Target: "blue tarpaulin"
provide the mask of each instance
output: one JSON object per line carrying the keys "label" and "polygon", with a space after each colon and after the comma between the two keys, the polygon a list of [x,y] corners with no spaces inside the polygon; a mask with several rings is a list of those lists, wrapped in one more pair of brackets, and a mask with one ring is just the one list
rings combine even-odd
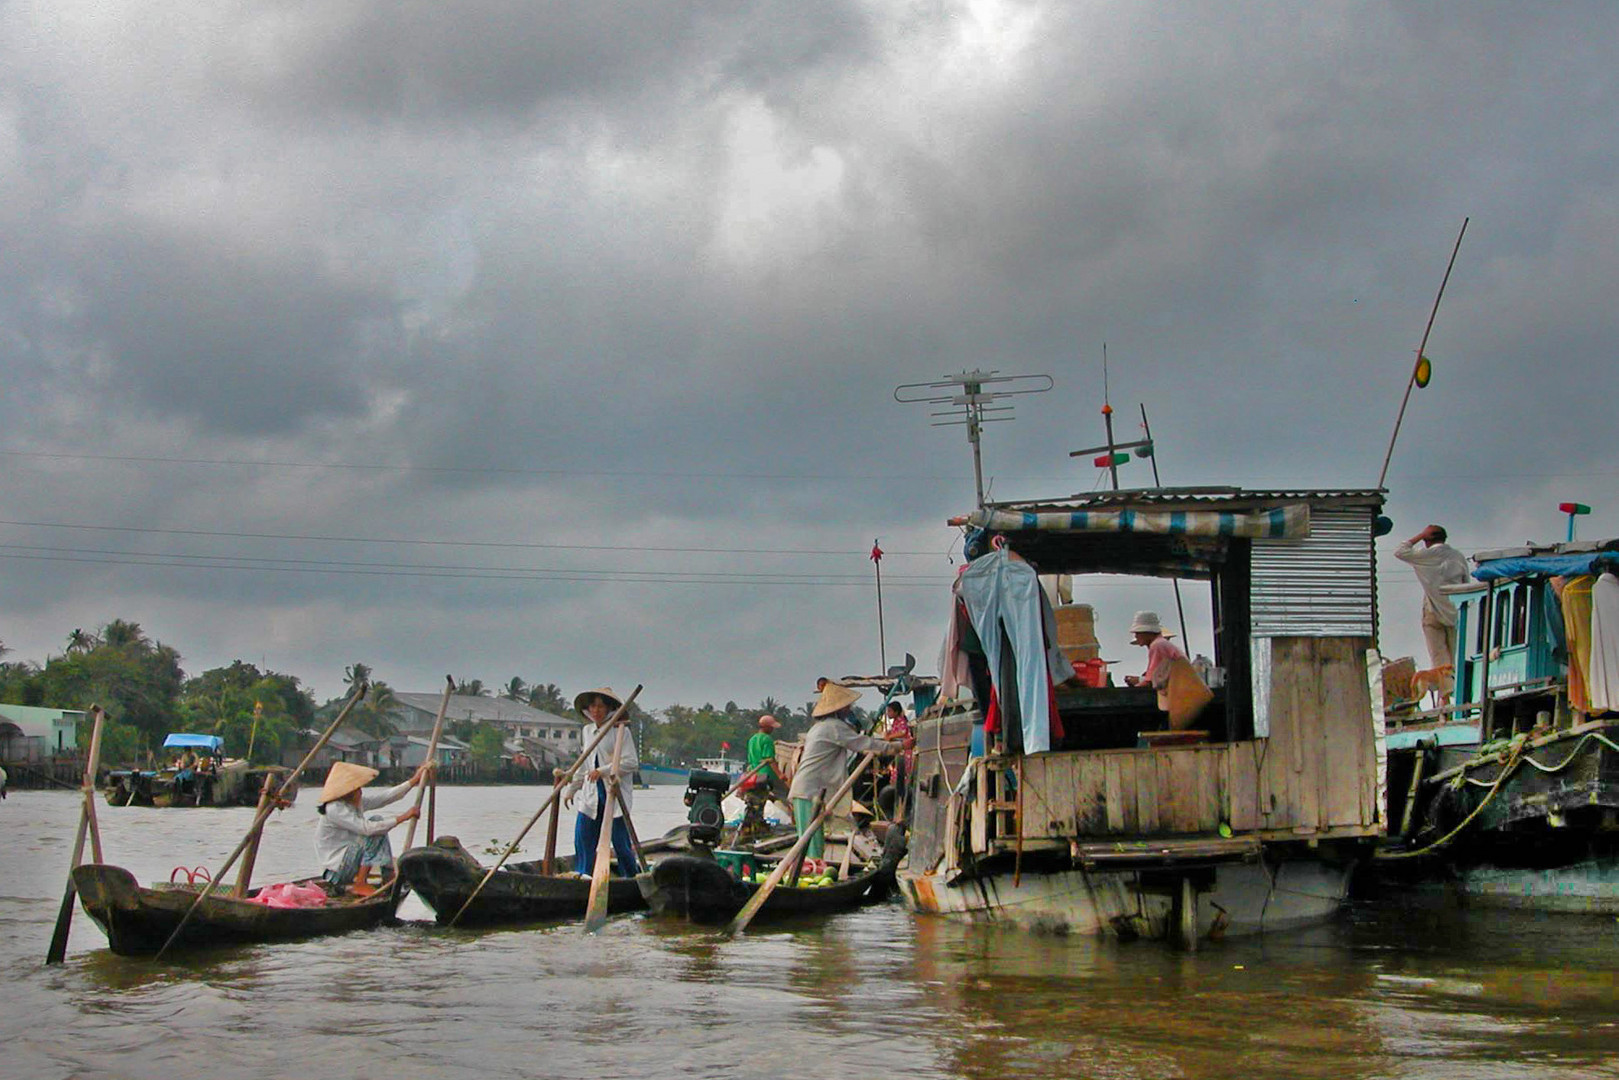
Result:
{"label": "blue tarpaulin", "polygon": [[1597,574],[1607,571],[1619,572],[1619,552],[1604,551],[1573,554],[1514,557],[1494,559],[1482,564],[1472,574],[1479,582],[1533,576],[1571,576]]}
{"label": "blue tarpaulin", "polygon": [[193,734],[173,733],[167,736],[163,744],[164,748],[183,748],[206,749],[215,754],[221,753],[223,748],[223,740],[220,736]]}

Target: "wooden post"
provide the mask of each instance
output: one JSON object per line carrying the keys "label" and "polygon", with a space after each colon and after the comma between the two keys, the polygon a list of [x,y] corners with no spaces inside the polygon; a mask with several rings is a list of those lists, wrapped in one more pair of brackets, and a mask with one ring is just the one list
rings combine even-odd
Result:
{"label": "wooden post", "polygon": [[[237,898],[245,898],[248,892],[258,850],[262,836],[263,822],[251,834],[251,841],[243,859],[242,867],[232,894]],[[262,813],[271,796],[274,774],[266,773],[263,778],[257,811]],[[263,818],[267,820],[267,813]]]}
{"label": "wooden post", "polygon": [[427,822],[426,829],[426,843],[431,846],[435,837],[435,821],[437,778],[437,768],[432,771],[429,781]]}
{"label": "wooden post", "polygon": [[[94,821],[95,778],[98,770],[100,746],[105,714],[99,705],[92,705],[91,710],[94,721],[83,786],[83,800],[66,887],[45,961],[47,965],[60,963],[64,960],[76,896],[76,887],[71,871],[81,864],[86,836]],[[94,856],[99,864],[102,856],[98,840],[93,847]]]}
{"label": "wooden post", "polygon": [[549,876],[555,873],[555,853],[558,834],[560,807],[560,801],[554,797],[564,783],[565,771],[560,769],[553,769],[553,798],[550,803],[552,813],[548,823],[546,845],[543,867],[543,873]]}
{"label": "wooden post", "polygon": [[[531,828],[548,809],[554,809],[559,805],[562,788],[607,735],[616,725],[629,722],[624,718],[629,707],[644,687],[638,684],[620,707],[597,732],[579,756],[566,772],[559,774],[550,796],[535,813],[503,853],[494,866],[490,868],[447,925],[453,927],[492,877],[516,849]],[[556,816],[553,812],[552,828],[554,833]]]}
{"label": "wooden post", "polygon": [[274,796],[259,808],[247,834],[190,905],[173,931],[155,956],[153,962],[159,961],[181,933],[198,906],[211,895],[260,829],[288,786],[293,783],[328,741],[368,689],[368,685],[362,682],[357,684],[350,697],[331,724],[323,733],[294,770],[277,786]]}
{"label": "wooden post", "polygon": [[743,932],[778,885],[789,867],[801,858],[816,828],[821,825],[830,808],[838,803],[852,788],[856,780],[870,766],[877,756],[876,752],[867,752],[857,767],[815,816],[798,841],[772,872],[764,884],[757,890],[727,928],[727,933],[733,937]]}

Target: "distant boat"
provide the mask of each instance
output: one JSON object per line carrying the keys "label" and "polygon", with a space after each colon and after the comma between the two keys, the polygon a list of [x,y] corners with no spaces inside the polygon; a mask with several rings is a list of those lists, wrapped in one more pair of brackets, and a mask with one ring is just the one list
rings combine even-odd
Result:
{"label": "distant boat", "polygon": [[745,761],[732,758],[727,754],[723,753],[718,757],[698,759],[696,767],[701,770],[726,774],[734,782],[739,779],[745,767]]}
{"label": "distant boat", "polygon": [[[115,770],[108,773],[103,793],[109,805],[158,807],[255,806],[266,779],[284,776],[291,771],[283,766],[252,766],[246,760],[223,757],[223,740],[218,736],[181,733],[172,733],[164,741],[164,750],[192,751],[198,760],[192,768],[182,769],[177,765],[155,770]],[[297,794],[294,786],[286,795],[289,800]]]}
{"label": "distant boat", "polygon": [[651,765],[643,763],[639,766],[638,773],[641,782],[648,786],[686,786],[689,774],[689,769],[664,765]]}

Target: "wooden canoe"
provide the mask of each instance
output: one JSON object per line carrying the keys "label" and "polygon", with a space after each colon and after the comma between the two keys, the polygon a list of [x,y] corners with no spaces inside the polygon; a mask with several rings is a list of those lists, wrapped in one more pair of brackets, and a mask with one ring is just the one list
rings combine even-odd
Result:
{"label": "wooden canoe", "polygon": [[[570,874],[543,874],[543,860],[503,865],[476,896],[456,925],[482,925],[569,920],[584,917],[592,879]],[[449,923],[477,888],[488,870],[452,836],[441,836],[431,845],[409,849],[397,859],[400,877],[434,912],[439,924]],[[610,878],[607,910],[612,914],[646,910],[646,904],[633,878]],[[558,857],[555,865],[572,867],[572,855]]]}
{"label": "wooden canoe", "polygon": [[[763,882],[742,882],[708,854],[670,855],[636,878],[652,914],[677,916],[703,925],[729,922],[743,907]],[[828,886],[802,889],[784,884],[772,891],[754,921],[838,913],[886,899],[894,887],[895,869],[904,853],[903,831],[893,830],[880,860],[847,878]]]}
{"label": "wooden canoe", "polygon": [[[335,898],[322,908],[277,908],[216,892],[200,904],[171,950],[286,941],[369,929],[393,920],[403,890],[385,890],[365,898]],[[128,870],[107,864],[80,864],[71,873],[84,910],[106,934],[112,951],[120,955],[146,955],[159,952],[202,889],[200,885],[180,884],[142,887]]]}

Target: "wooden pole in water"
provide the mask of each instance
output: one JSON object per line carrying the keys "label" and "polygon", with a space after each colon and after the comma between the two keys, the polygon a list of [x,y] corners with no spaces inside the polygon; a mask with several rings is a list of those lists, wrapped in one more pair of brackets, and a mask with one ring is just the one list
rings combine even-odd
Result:
{"label": "wooden pole in water", "polygon": [[801,858],[817,828],[821,825],[831,809],[853,788],[855,782],[876,759],[877,752],[867,752],[856,768],[815,816],[791,850],[778,864],[767,879],[728,926],[726,932],[732,936],[742,934],[791,866]]}
{"label": "wooden pole in water", "polygon": [[[91,710],[94,720],[82,791],[83,800],[66,887],[45,961],[47,965],[60,963],[64,960],[76,896],[76,886],[72,877],[72,870],[81,864],[86,835],[92,829],[95,816],[94,800],[95,786],[105,714],[99,705],[92,705]],[[92,848],[97,863],[101,862],[102,856],[98,835]]]}
{"label": "wooden pole in water", "polygon": [[331,724],[319,738],[294,770],[278,785],[274,796],[261,805],[247,834],[190,905],[173,931],[155,956],[153,962],[159,961],[181,933],[198,906],[213,893],[231,867],[253,839],[287,787],[295,781],[328,741],[368,689],[368,685],[362,681],[356,685],[350,697]]}
{"label": "wooden pole in water", "polygon": [[516,849],[531,828],[548,809],[553,809],[552,829],[554,839],[555,819],[555,808],[559,805],[561,789],[596,748],[614,728],[617,724],[629,722],[624,718],[629,707],[644,687],[638,684],[619,708],[597,732],[573,764],[564,772],[557,773],[552,793],[536,812],[500,857],[496,864],[488,870],[480,882],[447,925],[453,927],[492,877]]}
{"label": "wooden pole in water", "polygon": [[428,806],[426,832],[426,843],[431,846],[435,837],[435,818],[436,804],[437,770],[435,769],[429,779]]}
{"label": "wooden pole in water", "polygon": [[608,892],[607,883],[611,873],[611,839],[614,804],[611,800],[617,789],[618,771],[626,726],[620,726],[616,737],[609,771],[604,784],[604,798],[599,800],[598,812],[600,824],[584,927],[585,933],[594,933],[604,926],[608,912]]}

